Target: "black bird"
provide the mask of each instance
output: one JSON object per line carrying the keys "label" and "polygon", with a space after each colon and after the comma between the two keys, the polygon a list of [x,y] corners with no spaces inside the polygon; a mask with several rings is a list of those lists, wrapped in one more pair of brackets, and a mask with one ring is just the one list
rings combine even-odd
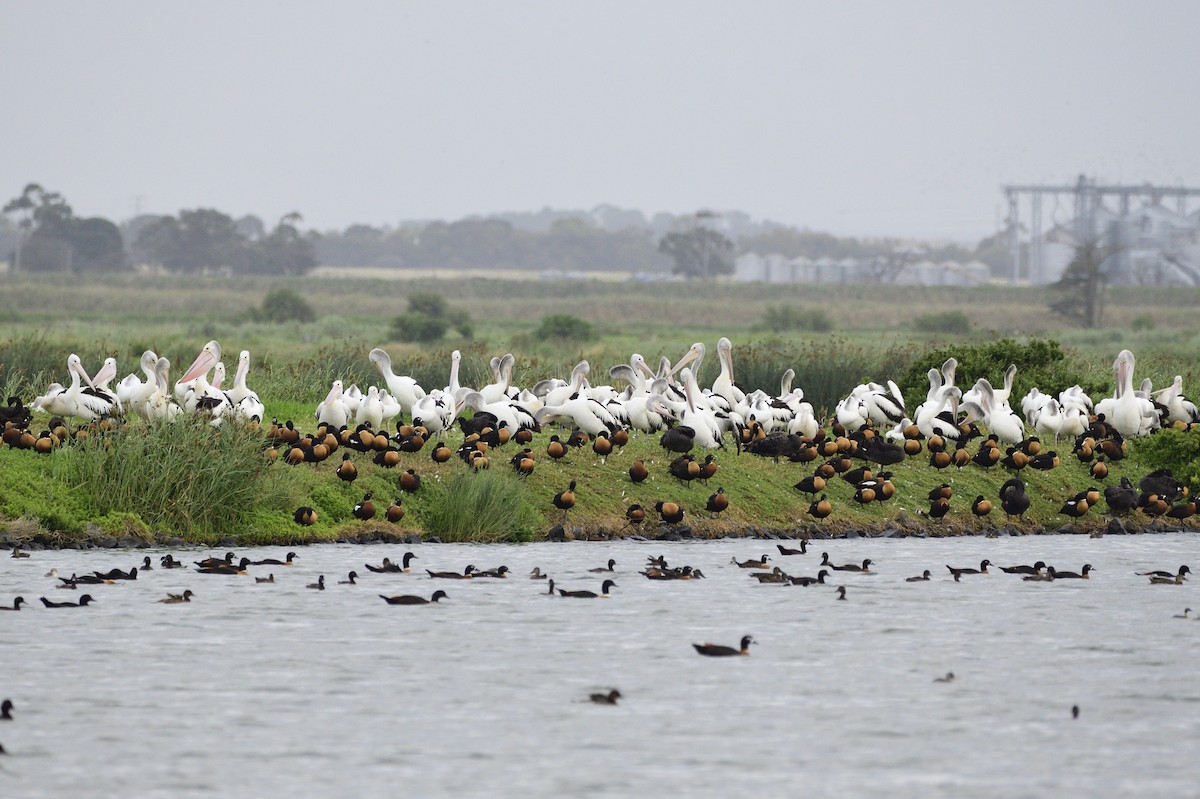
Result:
{"label": "black bird", "polygon": [[436,603],[441,599],[448,598],[444,590],[437,590],[432,594],[431,598],[427,600],[422,597],[414,595],[399,595],[390,597],[383,595],[378,595],[390,605],[419,605]]}
{"label": "black bird", "polygon": [[664,433],[660,438],[660,445],[665,449],[672,452],[683,453],[689,452],[694,446],[695,430],[687,425],[677,425]]}
{"label": "black bird", "polygon": [[1055,579],[1088,579],[1090,572],[1094,570],[1091,564],[1085,564],[1079,573],[1073,572],[1062,572],[1055,570],[1052,566],[1047,569]]}
{"label": "black bird", "polygon": [[367,492],[359,503],[354,506],[353,515],[357,518],[364,521],[373,519],[376,513],[376,508],[372,500],[373,496],[372,492]]}
{"label": "black bird", "polygon": [[597,567],[589,569],[588,572],[596,573],[613,572],[616,561],[610,558],[607,563],[607,567]]}
{"label": "black bird", "polygon": [[947,564],[947,568],[952,574],[956,576],[968,574],[988,574],[987,567],[992,564],[987,558],[981,561],[978,569],[967,567],[959,567],[961,568],[952,567]]}
{"label": "black bird", "polygon": [[731,656],[747,656],[749,653],[749,645],[756,643],[750,635],[742,636],[739,648],[709,643],[699,644],[693,643],[693,646],[698,653],[702,655],[714,657]]}
{"label": "black bird", "polygon": [[729,503],[728,498],[724,491],[723,487],[719,487],[717,492],[711,495],[708,499],[706,505],[706,510],[713,514],[719,514],[728,508]]}
{"label": "black bird", "polygon": [[20,611],[20,607],[25,601],[23,597],[18,596],[14,599],[12,607],[0,606],[0,611]]}
{"label": "black bird", "polygon": [[268,558],[250,562],[250,565],[258,566],[263,565],[284,565],[289,566],[294,565],[294,561],[296,557],[296,553],[292,552],[288,552],[284,561],[274,558]]}
{"label": "black bird", "polygon": [[1015,477],[1002,484],[999,494],[1002,508],[1009,517],[1022,515],[1029,509],[1031,502],[1025,491],[1025,486],[1023,482]]}
{"label": "black bird", "polygon": [[11,710],[15,709],[13,704],[9,698],[0,703],[0,720],[9,721],[14,719],[11,714]]}
{"label": "black bird", "polygon": [[609,598],[609,588],[616,587],[616,583],[612,580],[605,580],[602,586],[601,593],[599,595],[594,592],[587,590],[568,591],[563,589],[557,589],[560,596],[564,597],[583,598]]}
{"label": "black bird", "polygon": [[1046,566],[1045,562],[1040,560],[1032,565],[1015,565],[1007,567],[1000,567],[1001,571],[1008,573],[1035,575],[1040,573]]}
{"label": "black bird", "polygon": [[807,587],[814,584],[825,584],[825,578],[829,575],[829,571],[825,569],[821,569],[818,573],[816,577],[802,576],[790,578],[793,585],[799,585],[803,587]]}
{"label": "black bird", "polygon": [[79,599],[77,603],[73,602],[53,602],[43,597],[39,597],[45,607],[50,608],[83,607],[94,601],[90,594],[84,594]]}
{"label": "black bird", "polygon": [[1122,477],[1118,486],[1109,486],[1104,489],[1104,497],[1110,512],[1115,514],[1131,512],[1138,505],[1138,491],[1133,486],[1128,477]]}
{"label": "black bird", "polygon": [[620,691],[613,689],[606,693],[593,693],[589,695],[589,701],[597,704],[616,705],[618,700],[621,696]]}
{"label": "black bird", "polygon": [[802,555],[807,553],[807,549],[808,543],[807,539],[801,539],[800,542],[801,545],[799,549],[791,548],[781,545],[776,545],[781,555],[787,556],[794,555]]}

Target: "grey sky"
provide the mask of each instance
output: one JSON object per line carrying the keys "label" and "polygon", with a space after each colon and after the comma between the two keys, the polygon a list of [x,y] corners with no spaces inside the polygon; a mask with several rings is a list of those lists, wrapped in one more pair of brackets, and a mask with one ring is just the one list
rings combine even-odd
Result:
{"label": "grey sky", "polygon": [[681,214],[709,206],[841,234],[949,237],[970,241],[993,232],[1001,212],[1000,184],[1010,181],[1071,181],[1080,171],[1114,181],[1200,184],[1197,154],[1200,2],[612,2],[199,2],[5,2],[0,6],[0,193],[6,201],[32,180],[63,193],[79,213],[125,219],[136,210],[167,213],[200,206],[260,215],[269,223],[295,209],[316,229],[505,211],[591,207],[600,203]]}

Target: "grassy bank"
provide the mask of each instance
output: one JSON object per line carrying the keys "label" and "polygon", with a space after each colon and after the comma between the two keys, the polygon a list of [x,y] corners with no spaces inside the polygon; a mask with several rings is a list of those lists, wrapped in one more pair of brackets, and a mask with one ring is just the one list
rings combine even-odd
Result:
{"label": "grassy bank", "polygon": [[[517,477],[508,460],[522,448],[513,442],[488,452],[492,468],[478,473],[456,456],[444,464],[432,461],[433,440],[419,453],[402,453],[396,468],[374,464],[374,455],[341,447],[320,463],[287,464],[284,458],[268,459],[263,435],[188,423],[150,427],[134,421],[122,429],[64,445],[44,456],[31,450],[0,449],[5,485],[0,494],[0,528],[10,540],[61,545],[108,538],[164,543],[278,544],[419,534],[447,541],[522,541],[543,538],[557,523],[577,537],[684,534],[705,537],[764,532],[801,535],[894,529],[936,535],[983,533],[1010,525],[1023,532],[1053,531],[1070,522],[1081,532],[1106,526],[1103,504],[1078,521],[1058,514],[1063,502],[1085,488],[1115,484],[1124,475],[1136,480],[1165,461],[1200,472],[1200,456],[1189,463],[1186,453],[1200,453],[1200,432],[1168,432],[1129,444],[1127,459],[1111,463],[1108,479],[1096,481],[1062,441],[1060,466],[1050,471],[1022,470],[1032,505],[1025,517],[1008,520],[998,506],[997,489],[1013,474],[1002,466],[934,469],[926,451],[890,468],[897,493],[888,503],[854,503],[854,487],[840,478],[831,479],[824,492],[835,510],[820,522],[807,513],[811,498],[792,487],[821,463],[776,462],[729,448],[715,452],[718,472],[708,483],[679,481],[667,471],[673,456],[661,449],[655,436],[635,436],[628,445],[602,458],[585,445],[556,462],[545,454],[551,430],[538,434],[530,445],[538,464],[530,476]],[[941,519],[928,518],[930,490],[945,483],[954,490],[950,513]],[[686,510],[682,525],[661,525],[653,509],[659,499],[678,503]],[[717,517],[704,511],[706,499],[721,486],[731,506]],[[378,510],[373,521],[355,519],[352,508],[370,491]],[[576,504],[566,515],[551,500],[574,479]],[[292,513],[299,506],[315,507],[319,520],[310,527],[297,526]],[[971,514],[971,502],[979,494],[992,500],[997,508],[984,519]],[[421,486],[414,494],[401,491],[398,477],[409,468],[421,476]],[[338,478],[336,471],[347,451],[360,476],[352,483]],[[650,467],[650,478],[635,485],[628,476],[629,465],[640,458]],[[629,525],[625,509],[636,502],[649,511],[641,528]],[[405,512],[399,524],[385,521],[383,511],[398,497]],[[1130,529],[1145,529],[1153,520],[1138,510],[1124,518]],[[445,442],[455,449],[463,437],[455,432]]]}

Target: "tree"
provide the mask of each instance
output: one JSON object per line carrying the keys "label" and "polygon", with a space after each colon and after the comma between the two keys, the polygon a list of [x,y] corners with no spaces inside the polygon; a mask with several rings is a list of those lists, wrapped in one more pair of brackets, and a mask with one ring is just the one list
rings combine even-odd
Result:
{"label": "tree", "polygon": [[714,213],[702,211],[693,216],[690,230],[669,232],[660,240],[658,250],[674,259],[673,273],[706,279],[725,274],[732,274],[734,268],[732,258],[734,247],[733,242],[719,232],[704,225],[705,221],[714,217]]}
{"label": "tree", "polygon": [[1118,252],[1118,246],[1101,244],[1097,238],[1088,238],[1078,244],[1074,256],[1058,282],[1052,286],[1061,298],[1049,305],[1051,311],[1078,322],[1086,328],[1095,328],[1101,325],[1104,306],[1104,294],[1111,277],[1108,265],[1112,256]]}
{"label": "tree", "polygon": [[123,240],[118,228],[110,221],[99,217],[82,219],[75,216],[71,207],[60,194],[46,190],[37,183],[26,185],[21,195],[5,204],[3,214],[18,214],[20,233],[14,259],[16,270],[51,272],[107,272],[127,268]]}
{"label": "tree", "polygon": [[457,329],[464,338],[471,338],[473,330],[468,314],[464,311],[450,308],[442,296],[432,293],[419,293],[409,296],[409,310],[392,321],[391,336],[398,341],[411,341],[426,343],[440,340],[451,327]]}
{"label": "tree", "polygon": [[246,259],[246,238],[238,231],[233,218],[214,209],[181,210],[178,217],[165,216],[143,228],[139,234],[134,246],[139,256],[150,262],[160,264],[170,270],[185,273],[199,273],[210,270],[227,269],[239,271]]}
{"label": "tree", "polygon": [[298,227],[302,220],[301,214],[293,212],[283,217],[271,233],[251,247],[251,253],[246,262],[248,272],[282,275],[301,275],[312,269],[317,263],[314,253],[313,241],[299,232]]}

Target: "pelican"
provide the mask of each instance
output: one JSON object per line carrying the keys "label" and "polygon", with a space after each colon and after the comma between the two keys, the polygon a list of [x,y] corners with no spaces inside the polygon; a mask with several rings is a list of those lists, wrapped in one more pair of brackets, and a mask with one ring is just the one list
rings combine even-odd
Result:
{"label": "pelican", "polygon": [[546,404],[535,413],[534,418],[539,425],[547,421],[570,419],[575,427],[593,436],[603,433],[607,435],[613,433],[617,428],[617,422],[604,406],[596,400],[586,397],[579,396],[557,405]]}
{"label": "pelican", "polygon": [[[174,392],[177,402],[184,404],[185,398],[189,390],[196,390],[194,382],[203,377],[220,361],[222,353],[219,343],[215,340],[211,340],[204,345],[197,357],[188,369],[175,384]],[[207,388],[207,378],[203,384]]]}
{"label": "pelican", "polygon": [[68,368],[71,373],[72,379],[70,386],[59,395],[63,410],[61,415],[81,418],[90,420],[111,415],[116,409],[115,397],[112,401],[82,390],[81,378],[90,383],[91,381],[83,367],[80,359],[75,353],[68,356]]}
{"label": "pelican", "polygon": [[202,410],[219,417],[225,405],[229,405],[229,398],[221,389],[226,373],[224,362],[218,361],[212,369],[213,379],[209,383],[206,373],[202,373],[191,382],[191,387],[184,392],[183,408],[191,414]]}
{"label": "pelican", "polygon": [[449,428],[453,422],[455,410],[452,395],[446,395],[435,391],[417,401],[412,410],[412,420],[414,425],[422,425],[429,431],[431,435],[435,435]]}
{"label": "pelican", "polygon": [[47,388],[45,394],[37,396],[30,405],[33,409],[42,411],[52,416],[65,416],[68,406],[63,403],[62,396],[67,389],[59,382],[53,382]]}
{"label": "pelican", "polygon": [[315,414],[318,424],[325,424],[336,429],[346,427],[349,422],[349,412],[343,400],[343,384],[340,379],[333,381],[331,388],[324,400],[318,404]]}
{"label": "pelican", "polygon": [[533,415],[524,407],[505,398],[490,403],[485,401],[483,395],[479,392],[464,387],[459,390],[460,397],[456,399],[456,413],[466,406],[476,412],[490,413],[495,416],[498,424],[506,424],[511,431],[516,431],[522,429],[538,429],[538,425]]}
{"label": "pelican", "polygon": [[733,374],[732,351],[732,342],[726,337],[721,337],[717,344],[717,354],[721,369],[711,388],[712,393],[725,398],[733,409],[744,415],[748,414],[741,409],[747,402],[745,393],[735,385]]}
{"label": "pelican", "polygon": [[[933,401],[928,400],[916,408],[914,421],[923,436],[930,437],[936,434],[943,435],[950,433],[949,426],[939,416],[948,406],[952,415],[957,415],[961,391],[958,387],[951,385],[943,385],[938,390]],[[957,438],[958,434],[957,427],[953,428],[952,437]]]}
{"label": "pelican", "polygon": [[381,430],[383,422],[383,406],[379,396],[378,388],[372,384],[356,409],[355,420],[356,425],[369,424],[372,430]]}
{"label": "pelican", "polygon": [[1025,439],[1025,428],[1020,418],[1005,404],[1001,405],[996,403],[994,391],[990,383],[984,378],[980,378],[973,387],[978,393],[980,402],[964,403],[964,407],[979,411],[990,431],[996,435],[999,440],[1007,444],[1015,444]]}
{"label": "pelican", "polygon": [[123,414],[124,410],[119,397],[110,389],[109,385],[116,376],[117,372],[117,363],[115,358],[109,356],[104,361],[100,370],[88,382],[90,388],[82,390],[87,393],[91,393],[114,404],[118,414]]}
{"label": "pelican", "polygon": [[551,380],[540,381],[532,387],[534,395],[540,397],[544,406],[559,406],[581,393],[584,389],[587,376],[590,372],[590,363],[586,360],[582,360],[571,370],[571,377],[569,381],[556,386]]}
{"label": "pelican", "polygon": [[508,352],[504,357],[491,359],[490,363],[494,376],[494,382],[485,386],[479,390],[485,404],[496,403],[509,398],[509,392],[512,372],[515,365],[515,356]]}
{"label": "pelican", "polygon": [[1097,403],[1095,409],[1097,414],[1104,414],[1109,423],[1122,435],[1127,437],[1140,435],[1148,431],[1144,426],[1144,403],[1149,406],[1150,413],[1153,414],[1153,407],[1148,400],[1143,400],[1136,395],[1133,388],[1133,373],[1135,362],[1133,353],[1128,350],[1121,350],[1113,364],[1115,383],[1114,396]]}
{"label": "pelican", "polygon": [[1156,400],[1168,409],[1166,418],[1168,422],[1181,422],[1187,424],[1200,421],[1200,412],[1195,403],[1185,396],[1182,392],[1182,375],[1175,375],[1173,383],[1168,387],[1155,392]]}
{"label": "pelican", "polygon": [[142,355],[140,361],[140,368],[146,378],[144,382],[138,378],[136,374],[130,374],[119,383],[116,390],[117,399],[135,413],[144,416],[144,405],[157,388],[156,366],[158,358],[157,354],[151,350],[146,350]]}
{"label": "pelican", "polygon": [[[225,394],[229,404],[220,406],[215,413],[219,419],[222,414],[246,421],[256,419],[261,421],[265,414],[265,407],[255,392],[246,386],[246,380],[250,366],[250,353],[246,349],[240,352],[238,365],[234,378],[234,386]],[[219,382],[214,382],[215,386],[219,387]]]}
{"label": "pelican", "polygon": [[155,371],[155,390],[147,399],[143,406],[143,415],[149,420],[161,420],[172,421],[184,410],[172,400],[169,379],[170,362],[166,357],[161,357],[156,360]]}
{"label": "pelican", "polygon": [[461,359],[461,352],[456,349],[451,354],[451,365],[448,384],[443,390],[443,394],[453,396],[461,386],[459,379],[459,375]]}
{"label": "pelican", "polygon": [[[382,417],[379,430],[386,427],[390,424],[392,420],[401,415],[403,409],[398,401],[385,389],[380,389],[378,393],[380,403],[382,411]],[[415,411],[416,405],[413,406]]]}
{"label": "pelican", "polygon": [[376,367],[384,378],[388,390],[394,399],[400,403],[403,414],[411,415],[412,409],[418,400],[425,396],[426,392],[413,378],[403,375],[398,375],[393,372],[390,356],[381,348],[374,348],[369,353],[369,359]]}
{"label": "pelican", "polygon": [[[1013,382],[1017,369],[1016,364],[1010,364],[1005,371],[1004,384],[1004,389],[992,388],[994,406],[998,408],[1008,407],[1012,389]],[[976,386],[964,393],[962,399],[964,403],[970,402],[982,406],[977,382]]]}

